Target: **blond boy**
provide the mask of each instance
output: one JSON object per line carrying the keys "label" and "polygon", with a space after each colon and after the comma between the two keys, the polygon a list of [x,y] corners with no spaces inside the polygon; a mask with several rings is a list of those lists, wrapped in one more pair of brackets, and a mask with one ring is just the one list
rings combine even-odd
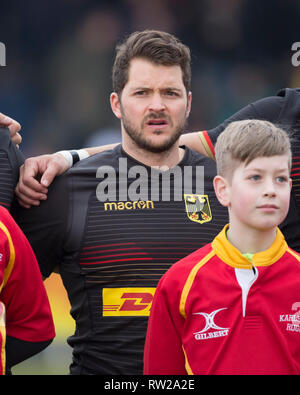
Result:
{"label": "blond boy", "polygon": [[290,177],[291,157],[290,142],[286,133],[269,122],[254,120],[245,120],[231,123],[220,135],[215,148],[218,173],[214,180],[215,192],[221,204],[229,208],[229,223],[212,242],[175,264],[162,278],[156,292],[150,316],[144,356],[144,374],[300,374],[300,322],[298,309],[300,305],[300,255],[289,248],[277,226],[283,221],[288,211],[291,185]]}

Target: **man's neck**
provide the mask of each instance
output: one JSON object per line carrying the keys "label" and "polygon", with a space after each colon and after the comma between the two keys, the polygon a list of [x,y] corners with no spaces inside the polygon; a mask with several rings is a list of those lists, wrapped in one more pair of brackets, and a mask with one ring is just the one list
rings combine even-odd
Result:
{"label": "man's neck", "polygon": [[138,161],[148,166],[152,167],[156,167],[172,168],[175,166],[183,159],[185,151],[184,149],[180,148],[178,143],[174,144],[170,149],[161,153],[154,153],[139,147],[133,142],[127,142],[123,141],[122,146],[125,152],[132,157]]}
{"label": "man's neck", "polygon": [[234,246],[243,254],[248,253],[254,254],[259,252],[264,251],[271,247],[276,237],[277,228],[275,228],[264,230],[249,228],[242,225],[238,225],[230,223],[229,228],[227,235],[229,242]]}

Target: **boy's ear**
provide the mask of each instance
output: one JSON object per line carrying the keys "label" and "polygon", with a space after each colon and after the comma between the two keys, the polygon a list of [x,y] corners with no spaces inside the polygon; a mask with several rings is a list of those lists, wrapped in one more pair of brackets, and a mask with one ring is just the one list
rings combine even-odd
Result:
{"label": "boy's ear", "polygon": [[230,203],[229,192],[229,185],[227,180],[221,176],[217,175],[214,179],[213,182],[215,193],[219,201],[223,206],[228,207]]}

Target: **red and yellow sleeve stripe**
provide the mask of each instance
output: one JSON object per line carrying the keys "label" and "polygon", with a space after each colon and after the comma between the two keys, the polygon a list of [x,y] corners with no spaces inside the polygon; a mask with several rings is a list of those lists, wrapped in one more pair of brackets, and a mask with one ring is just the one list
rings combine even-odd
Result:
{"label": "red and yellow sleeve stripe", "polygon": [[207,132],[208,131],[201,131],[197,133],[199,136],[203,146],[208,156],[209,157],[214,160],[215,160],[215,153],[214,146]]}
{"label": "red and yellow sleeve stripe", "polygon": [[186,319],[186,302],[191,288],[194,282],[196,276],[198,272],[204,264],[205,265],[215,254],[216,253],[212,250],[200,261],[193,267],[184,285],[181,295],[181,297],[179,305],[179,312],[181,316],[185,319]]}
{"label": "red and yellow sleeve stripe", "polygon": [[6,339],[6,334],[5,315],[5,308],[4,304],[0,301],[0,356],[1,360],[0,365],[0,375],[5,375],[6,357],[5,351]]}
{"label": "red and yellow sleeve stripe", "polygon": [[[5,353],[6,337],[6,333],[5,312],[5,308],[4,304],[0,301],[0,375],[5,375],[6,357]],[[3,280],[0,286],[0,293],[2,289],[6,284],[9,278],[14,266],[15,260],[15,250],[10,233],[4,224],[0,221],[0,231],[2,230],[6,237],[8,242],[10,255],[9,260],[5,268],[4,273]]]}

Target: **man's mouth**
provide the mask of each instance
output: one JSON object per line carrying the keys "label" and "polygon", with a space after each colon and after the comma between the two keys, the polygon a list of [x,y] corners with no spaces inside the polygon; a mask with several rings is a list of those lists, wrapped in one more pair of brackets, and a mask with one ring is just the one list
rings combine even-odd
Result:
{"label": "man's mouth", "polygon": [[149,126],[163,126],[168,125],[168,122],[164,119],[152,119],[148,120],[146,124]]}

